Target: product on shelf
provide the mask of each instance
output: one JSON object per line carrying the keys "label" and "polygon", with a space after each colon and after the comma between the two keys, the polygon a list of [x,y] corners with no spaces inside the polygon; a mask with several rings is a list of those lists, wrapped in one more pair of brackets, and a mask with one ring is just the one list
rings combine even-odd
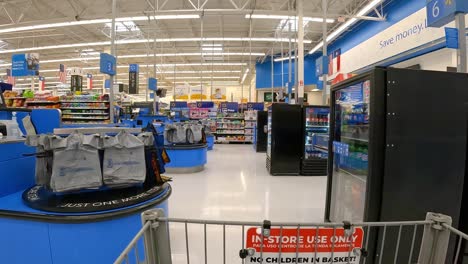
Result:
{"label": "product on shelf", "polygon": [[62,113],[62,120],[66,123],[110,123],[109,110],[109,104],[107,95],[102,96],[98,95],[65,95],[60,98]]}
{"label": "product on shelf", "polygon": [[5,101],[6,108],[7,107],[11,107],[18,108],[25,107],[25,102],[26,98],[21,95],[16,91],[5,91],[3,94]]}

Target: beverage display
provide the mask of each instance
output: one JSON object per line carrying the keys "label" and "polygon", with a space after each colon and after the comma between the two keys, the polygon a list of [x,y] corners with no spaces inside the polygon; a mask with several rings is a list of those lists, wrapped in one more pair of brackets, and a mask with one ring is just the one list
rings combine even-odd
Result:
{"label": "beverage display", "polygon": [[327,175],[328,145],[329,121],[329,108],[325,106],[309,106],[304,108],[304,148],[301,169],[301,174],[307,176],[322,176]]}
{"label": "beverage display", "polygon": [[332,220],[339,219],[349,219],[353,221],[362,221],[364,212],[365,194],[366,185],[368,173],[369,111],[369,81],[365,81],[340,90],[336,92],[335,113],[335,118],[336,122],[335,126],[333,148],[333,168],[335,180],[332,184],[332,194],[334,198],[331,202],[331,209],[330,216]]}

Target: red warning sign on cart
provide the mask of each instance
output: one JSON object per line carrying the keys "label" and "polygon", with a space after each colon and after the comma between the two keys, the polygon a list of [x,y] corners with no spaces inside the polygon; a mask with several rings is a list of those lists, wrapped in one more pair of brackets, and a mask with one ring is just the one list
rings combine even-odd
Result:
{"label": "red warning sign on cart", "polygon": [[[347,264],[359,264],[360,258],[358,254],[363,243],[363,228],[356,227],[345,232],[344,228],[300,228],[298,233],[298,228],[272,228],[268,237],[263,237],[263,245],[262,242],[261,228],[250,228],[247,232],[247,237],[246,246],[255,250],[254,256],[248,256],[245,263],[288,263],[292,264],[297,263],[324,263]],[[259,254],[262,250],[263,254]]]}

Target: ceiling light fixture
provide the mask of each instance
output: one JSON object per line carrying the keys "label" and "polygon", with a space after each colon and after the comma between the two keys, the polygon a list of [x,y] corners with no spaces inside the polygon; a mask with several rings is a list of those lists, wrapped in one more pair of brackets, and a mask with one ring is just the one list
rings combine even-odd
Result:
{"label": "ceiling light fixture", "polygon": [[[289,57],[280,57],[282,58],[277,58],[273,60],[276,62],[282,61],[289,60]],[[296,56],[292,56],[291,59],[291,60],[295,60],[297,58]]]}
{"label": "ceiling light fixture", "polygon": [[[110,41],[104,41],[100,42],[96,42],[80,43],[69,44],[55,45],[36,47],[14,49],[0,50],[0,54],[14,53],[18,52],[37,51],[41,50],[58,49],[75,48],[79,47],[102,46],[106,46],[110,45]],[[134,44],[152,42],[199,42],[201,38],[168,38],[166,39],[134,39],[122,40],[116,41],[115,45]],[[203,42],[216,41],[230,41],[247,42],[251,41],[256,42],[289,42],[289,38],[271,38],[267,37],[263,38],[248,38],[243,37],[239,38],[203,38]],[[304,40],[304,43],[309,44],[313,42],[310,40]],[[294,39],[291,41],[295,42],[298,40]]]}
{"label": "ceiling light fixture", "polygon": [[[356,18],[351,18],[330,34],[328,36],[326,39],[328,44],[329,43],[333,40],[340,34],[345,31],[345,30],[359,20]],[[359,11],[356,15],[356,17],[364,16],[365,15],[383,1],[384,0],[373,0],[370,2]],[[310,54],[314,53],[320,49],[323,45],[323,41],[322,41],[313,48],[309,53]]]}
{"label": "ceiling light fixture", "polygon": [[248,67],[244,74],[241,81],[241,84],[243,84],[245,80],[250,69]]}
{"label": "ceiling light fixture", "polygon": [[[36,25],[30,26],[14,27],[10,28],[0,29],[0,33],[6,33],[23,31],[27,31],[41,29],[54,28],[74,26],[83,25],[98,24],[111,23],[113,19],[94,19],[90,20],[85,20],[66,22],[53,23]],[[151,20],[160,20],[183,19],[199,19],[201,15],[195,14],[190,14],[186,15],[164,15],[148,16],[126,17],[116,18],[115,20],[116,22],[135,21],[141,21],[150,19]]]}
{"label": "ceiling light fixture", "polygon": [[[253,15],[248,14],[244,17],[248,19],[250,18],[255,19],[269,19],[288,20],[296,20],[297,16],[276,15],[258,14],[251,14]],[[323,22],[323,18],[317,17],[303,17],[303,21],[306,22]],[[328,23],[333,23],[336,21],[333,19],[326,19],[325,21]]]}

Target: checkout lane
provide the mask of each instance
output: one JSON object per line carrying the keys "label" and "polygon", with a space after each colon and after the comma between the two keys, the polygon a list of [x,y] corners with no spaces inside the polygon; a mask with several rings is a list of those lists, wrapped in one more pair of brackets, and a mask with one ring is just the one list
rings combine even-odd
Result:
{"label": "checkout lane", "polygon": [[[31,208],[23,201],[24,195],[34,189],[36,157],[23,155],[35,153],[37,149],[25,145],[25,138],[18,136],[13,137],[8,135],[0,137],[0,177],[0,233],[0,246],[2,250],[2,259],[11,260],[18,263],[108,263],[113,261],[131,240],[133,236],[141,227],[141,220],[140,215],[144,210],[155,207],[162,208],[167,211],[169,197],[172,191],[171,187],[168,183],[151,190],[151,195],[138,193],[120,199],[137,201],[119,208],[105,209],[109,202],[105,200],[92,202],[92,206],[102,206],[102,210],[90,212],[53,212]],[[67,203],[70,206],[79,209],[80,205],[79,201],[74,204]],[[10,112],[2,111],[2,115],[7,118],[12,116]],[[4,121],[10,126],[6,131],[11,131],[13,123]],[[57,111],[44,110],[49,114]],[[30,197],[34,200],[34,194]],[[140,256],[142,260],[145,256]]]}

